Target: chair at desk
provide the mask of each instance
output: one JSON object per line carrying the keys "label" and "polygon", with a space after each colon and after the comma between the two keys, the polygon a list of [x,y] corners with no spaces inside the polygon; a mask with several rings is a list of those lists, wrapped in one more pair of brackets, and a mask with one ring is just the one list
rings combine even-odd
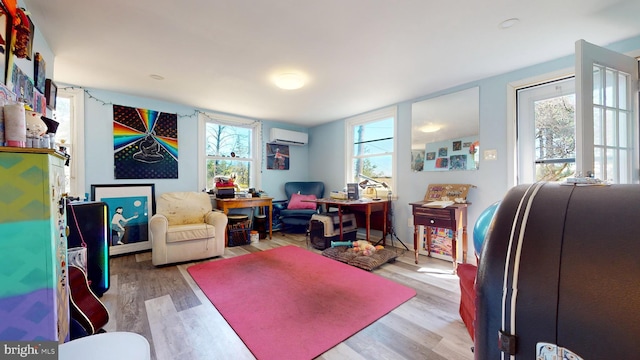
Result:
{"label": "chair at desk", "polygon": [[321,207],[314,203],[301,200],[318,199],[324,196],[324,182],[287,182],[284,186],[285,195],[287,196],[287,201],[274,202],[273,206],[278,209],[280,214],[279,218],[283,226],[283,231],[302,232],[306,231],[312,215],[320,212]]}

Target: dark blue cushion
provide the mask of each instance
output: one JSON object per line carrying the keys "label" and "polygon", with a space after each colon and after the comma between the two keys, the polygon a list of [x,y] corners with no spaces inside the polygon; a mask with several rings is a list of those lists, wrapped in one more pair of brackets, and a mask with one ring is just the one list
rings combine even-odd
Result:
{"label": "dark blue cushion", "polygon": [[280,211],[280,221],[286,225],[307,225],[311,218],[313,214],[315,214],[319,211],[311,209],[295,209],[289,210],[285,209]]}
{"label": "dark blue cushion", "polygon": [[324,182],[287,182],[284,186],[285,194],[288,200],[291,199],[291,196],[296,193],[307,195],[313,194],[318,198],[322,198],[324,194]]}

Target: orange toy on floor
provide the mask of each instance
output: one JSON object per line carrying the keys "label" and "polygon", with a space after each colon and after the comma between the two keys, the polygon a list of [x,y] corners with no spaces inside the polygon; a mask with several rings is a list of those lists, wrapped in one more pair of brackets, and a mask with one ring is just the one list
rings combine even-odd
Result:
{"label": "orange toy on floor", "polygon": [[353,246],[348,251],[357,253],[361,253],[362,255],[369,256],[376,252],[376,251],[385,248],[381,245],[375,246],[369,242],[364,240],[359,240],[351,242],[347,241],[348,242],[332,242],[331,245],[332,247],[339,246]]}

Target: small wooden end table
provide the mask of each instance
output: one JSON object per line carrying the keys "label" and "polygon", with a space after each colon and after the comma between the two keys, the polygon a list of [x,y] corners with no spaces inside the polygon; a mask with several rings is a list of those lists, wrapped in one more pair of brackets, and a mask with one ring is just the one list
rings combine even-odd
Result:
{"label": "small wooden end table", "polygon": [[418,241],[419,225],[423,225],[426,231],[427,245],[427,250],[429,257],[431,252],[431,235],[428,227],[436,227],[450,229],[453,231],[452,244],[452,255],[454,274],[457,268],[457,236],[461,231],[462,235],[462,260],[464,264],[467,259],[467,209],[470,203],[460,204],[455,204],[442,208],[426,207],[422,206],[428,202],[422,201],[409,204],[412,206],[414,229],[414,237],[415,263],[418,264],[418,250],[419,252]]}
{"label": "small wooden end table", "polygon": [[[260,207],[264,206],[268,207],[269,231],[269,238],[272,239],[272,204],[273,198],[269,197],[254,197],[250,198],[232,198],[226,199],[212,198],[215,202],[215,207],[220,210],[221,210],[226,214],[228,214],[229,209],[240,208],[247,208]],[[227,233],[225,230],[225,234]],[[225,246],[227,245],[225,242]]]}

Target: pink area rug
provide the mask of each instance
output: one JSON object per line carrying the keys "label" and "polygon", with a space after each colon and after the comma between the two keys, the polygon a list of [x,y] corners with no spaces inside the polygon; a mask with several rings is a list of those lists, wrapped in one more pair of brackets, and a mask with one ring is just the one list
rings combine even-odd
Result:
{"label": "pink area rug", "polygon": [[188,271],[206,295],[247,346],[257,359],[313,359],[372,323],[415,295],[415,290],[396,283],[372,273],[330,259],[295,246],[287,246],[279,248],[191,266]]}

